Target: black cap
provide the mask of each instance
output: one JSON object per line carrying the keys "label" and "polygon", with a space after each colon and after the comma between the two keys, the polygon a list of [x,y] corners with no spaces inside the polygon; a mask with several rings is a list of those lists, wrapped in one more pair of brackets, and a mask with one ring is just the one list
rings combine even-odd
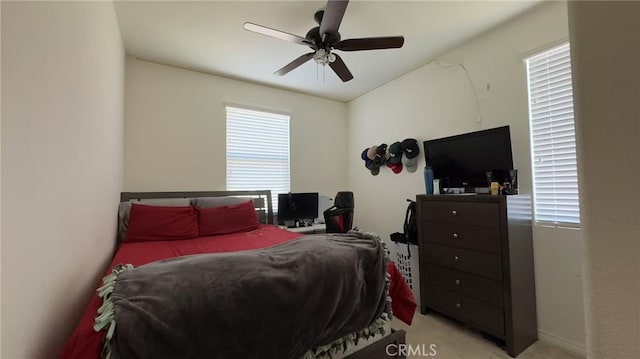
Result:
{"label": "black cap", "polygon": [[401,144],[404,154],[408,159],[412,159],[418,156],[420,151],[418,145],[417,140],[412,138],[408,138],[408,139],[403,140]]}
{"label": "black cap", "polygon": [[386,157],[387,144],[383,143],[379,145],[378,144],[376,151],[375,159],[373,160],[374,166],[378,166],[379,167],[383,166],[386,162],[387,158]]}
{"label": "black cap", "polygon": [[380,165],[375,161],[377,160],[378,146],[374,145],[364,151],[363,151],[362,155],[363,159],[366,157],[365,161],[365,165],[370,171],[373,176],[378,175],[380,170]]}

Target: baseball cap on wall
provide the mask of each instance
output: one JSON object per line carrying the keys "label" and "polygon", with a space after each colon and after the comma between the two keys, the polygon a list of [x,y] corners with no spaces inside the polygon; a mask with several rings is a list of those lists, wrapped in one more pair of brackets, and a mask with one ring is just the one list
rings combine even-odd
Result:
{"label": "baseball cap on wall", "polygon": [[419,154],[420,150],[416,139],[410,138],[409,138],[402,141],[401,145],[405,156],[411,159],[417,157]]}
{"label": "baseball cap on wall", "polygon": [[389,168],[393,171],[393,173],[397,174],[401,172],[403,168],[403,164],[401,162],[399,163],[393,163],[388,161],[386,165]]}
{"label": "baseball cap on wall", "polygon": [[402,159],[402,163],[406,170],[411,173],[416,171],[418,166],[418,157],[420,150],[416,139],[409,138],[402,141],[401,145],[403,154]]}
{"label": "baseball cap on wall", "polygon": [[375,159],[377,148],[378,147],[374,145],[367,149],[367,158],[372,161]]}
{"label": "baseball cap on wall", "polygon": [[395,142],[389,146],[389,157],[387,162],[394,164],[396,164],[401,163],[401,159],[403,154],[402,144],[397,141]]}
{"label": "baseball cap on wall", "polygon": [[[372,146],[366,150],[366,157],[370,162],[368,166],[367,164],[367,167],[370,171],[373,176],[378,175],[380,170],[380,163],[375,161],[377,160],[378,146],[373,145],[375,146]],[[367,162],[367,160],[365,160],[365,165]]]}
{"label": "baseball cap on wall", "polygon": [[369,169],[373,162],[367,155],[369,148],[365,148],[361,154],[361,159],[365,161],[365,166],[368,170]]}
{"label": "baseball cap on wall", "polygon": [[402,144],[398,141],[396,141],[389,146],[387,165],[393,172],[393,173],[397,174],[401,172],[403,168],[402,161],[403,152],[402,148]]}
{"label": "baseball cap on wall", "polygon": [[387,144],[383,143],[376,147],[376,153],[374,161],[374,165],[382,166],[386,163],[387,159]]}
{"label": "baseball cap on wall", "polygon": [[383,144],[377,146],[373,146],[369,149],[368,154],[368,158],[372,159],[372,165],[370,169],[373,176],[378,175],[381,167],[385,164],[386,160],[386,153],[387,145],[383,143]]}

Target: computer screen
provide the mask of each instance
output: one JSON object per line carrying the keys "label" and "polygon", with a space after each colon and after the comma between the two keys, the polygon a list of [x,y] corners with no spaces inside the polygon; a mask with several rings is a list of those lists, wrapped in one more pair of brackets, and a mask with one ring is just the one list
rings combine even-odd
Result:
{"label": "computer screen", "polygon": [[312,220],[318,217],[318,204],[319,194],[315,192],[313,193],[292,193],[278,194],[278,212],[277,214],[278,222],[301,220]]}

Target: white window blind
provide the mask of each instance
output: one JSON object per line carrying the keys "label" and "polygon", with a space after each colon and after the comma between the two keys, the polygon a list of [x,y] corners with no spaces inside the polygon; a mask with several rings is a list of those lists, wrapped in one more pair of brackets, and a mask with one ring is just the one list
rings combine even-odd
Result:
{"label": "white window blind", "polygon": [[271,189],[274,209],[277,211],[277,198],[279,193],[290,193],[289,120],[291,116],[286,115],[230,106],[226,106],[227,121],[226,126],[227,145],[226,150],[226,167],[227,171],[226,184],[227,190],[254,190]]}
{"label": "white window blind", "polygon": [[580,220],[575,135],[570,55],[569,44],[564,44],[533,56],[526,59],[529,96],[529,106],[532,154],[534,197],[534,210],[536,221],[564,225],[579,225]]}

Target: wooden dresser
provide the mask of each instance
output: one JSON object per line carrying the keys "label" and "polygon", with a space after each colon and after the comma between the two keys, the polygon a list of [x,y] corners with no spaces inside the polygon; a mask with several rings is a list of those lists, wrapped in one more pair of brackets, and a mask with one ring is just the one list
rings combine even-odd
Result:
{"label": "wooden dresser", "polygon": [[417,205],[420,269],[421,311],[424,315],[431,309],[458,320],[487,334],[504,346],[510,356],[515,357],[530,345],[537,340],[537,325],[531,223],[531,202],[529,196],[453,195],[417,195]]}

